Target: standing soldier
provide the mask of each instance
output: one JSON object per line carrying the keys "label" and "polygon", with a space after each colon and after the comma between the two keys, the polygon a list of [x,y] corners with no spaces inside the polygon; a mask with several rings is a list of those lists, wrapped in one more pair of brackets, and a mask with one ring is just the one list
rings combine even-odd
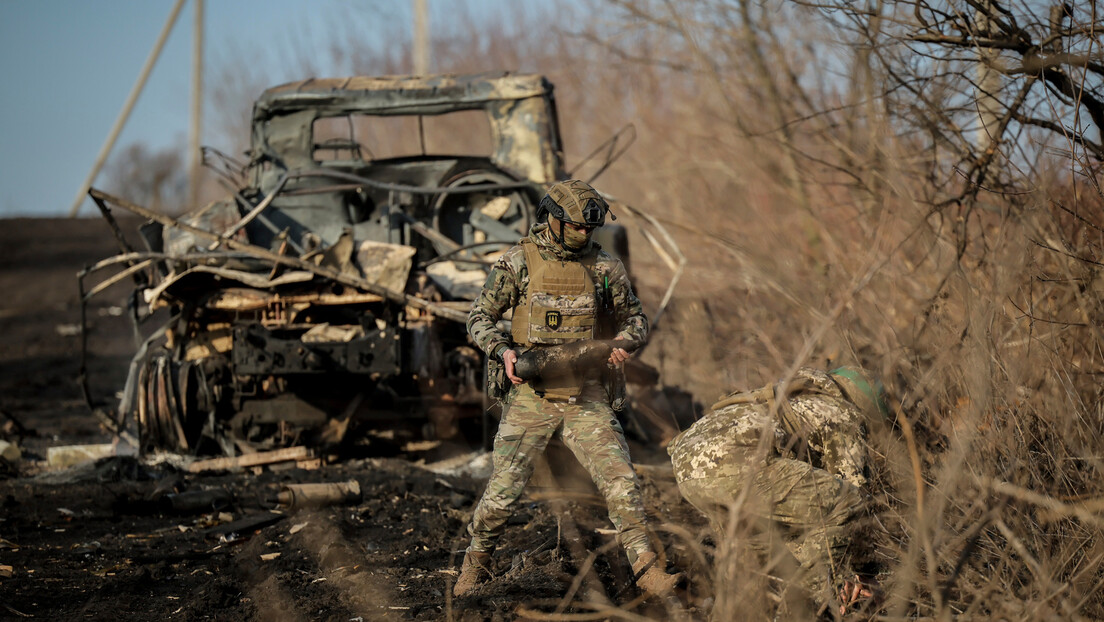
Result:
{"label": "standing soldier", "polygon": [[[611,406],[611,389],[602,381],[607,370],[581,370],[528,383],[513,373],[519,355],[527,351],[603,336],[626,341],[626,348],[613,348],[607,364],[620,367],[629,357],[628,350],[645,342],[649,325],[621,262],[602,251],[591,239],[594,230],[603,225],[609,205],[594,188],[579,180],[555,183],[539,203],[538,219],[528,236],[498,259],[472,309],[466,326],[474,341],[488,356],[491,397],[505,400],[505,409],[493,445],[493,471],[467,530],[471,537],[453,595],[465,595],[489,576],[488,564],[497,540],[550,438],[557,433],[590,475],[607,502],[608,512],[643,591],[659,594],[672,590],[679,576],[666,573],[649,541],[639,481],[632,467],[624,434]],[[513,310],[511,333],[504,332],[496,326],[508,310]],[[601,335],[601,324],[608,323],[610,335]],[[547,223],[538,222],[547,214]]]}
{"label": "standing soldier", "polygon": [[[796,562],[792,582],[804,590],[804,596],[823,607],[837,598],[841,610],[875,596],[873,588],[863,584],[849,568],[856,521],[866,508],[866,478],[865,421],[868,416],[885,417],[888,413],[880,385],[872,382],[859,370],[845,367],[828,372],[801,367],[791,382],[730,394],[713,405],[709,412],[667,446],[681,495],[707,517],[720,541],[726,541],[736,524],[728,515],[733,508],[741,508],[740,519],[749,526],[753,550],[781,540]],[[736,606],[740,603],[718,603],[719,607]],[[768,552],[777,560],[778,550]]]}

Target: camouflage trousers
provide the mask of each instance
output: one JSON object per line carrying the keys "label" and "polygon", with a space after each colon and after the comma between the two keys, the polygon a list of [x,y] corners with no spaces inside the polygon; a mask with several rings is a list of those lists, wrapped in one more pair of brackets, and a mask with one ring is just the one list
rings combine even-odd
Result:
{"label": "camouflage trousers", "polygon": [[[745,544],[765,559],[773,559],[772,572],[779,570],[817,600],[829,598],[835,585],[850,575],[849,560],[854,520],[865,508],[865,502],[859,488],[832,474],[802,461],[772,456],[761,466],[750,465],[744,474],[681,480],[678,484],[681,494],[708,518],[716,534],[723,540],[745,537]],[[780,551],[784,557],[786,550],[792,556],[790,564],[778,563]]]}
{"label": "camouflage trousers", "polygon": [[610,519],[618,533],[619,541],[633,562],[639,554],[652,550],[646,532],[646,519],[638,478],[632,467],[624,433],[610,406],[590,386],[575,404],[550,401],[537,396],[527,383],[514,387],[494,440],[492,473],[482,496],[474,511],[468,532],[472,539],[468,551],[491,552],[503,532],[513,506],[520,497],[534,470],[534,462],[544,451],[551,437],[557,433],[589,474],[606,501]]}

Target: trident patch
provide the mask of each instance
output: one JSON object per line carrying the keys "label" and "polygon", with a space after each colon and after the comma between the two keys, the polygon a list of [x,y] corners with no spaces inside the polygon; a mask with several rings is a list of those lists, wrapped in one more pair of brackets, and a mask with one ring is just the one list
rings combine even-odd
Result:
{"label": "trident patch", "polygon": [[560,312],[556,310],[551,310],[546,312],[545,321],[547,327],[553,329],[559,328],[562,322],[562,316]]}

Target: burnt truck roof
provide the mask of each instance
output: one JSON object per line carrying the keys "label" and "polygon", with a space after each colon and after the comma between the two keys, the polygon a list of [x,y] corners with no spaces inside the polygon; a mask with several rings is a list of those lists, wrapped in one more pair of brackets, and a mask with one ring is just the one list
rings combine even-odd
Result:
{"label": "burnt truck roof", "polygon": [[309,108],[334,113],[356,111],[375,114],[433,114],[466,107],[481,107],[490,102],[517,100],[551,95],[554,86],[541,75],[498,72],[460,75],[358,77],[311,79],[284,84],[267,89],[255,103],[253,116],[255,123],[277,115]]}
{"label": "burnt truck roof", "polygon": [[[310,79],[277,86],[266,90],[254,104],[251,141],[254,155],[267,153],[286,170],[316,167],[313,158],[312,125],[315,119],[348,115],[435,115],[461,110],[485,110],[491,124],[495,143],[490,161],[518,178],[546,184],[563,176],[562,150],[551,83],[541,75],[496,72],[464,75],[399,76]],[[262,177],[274,185],[279,173],[256,169],[257,181],[266,189]]]}

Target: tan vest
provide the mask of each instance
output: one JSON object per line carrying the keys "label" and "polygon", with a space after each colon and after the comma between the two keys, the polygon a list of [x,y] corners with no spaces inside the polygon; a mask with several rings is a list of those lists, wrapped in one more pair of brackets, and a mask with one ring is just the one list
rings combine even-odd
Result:
{"label": "tan vest", "polygon": [[[592,276],[597,254],[592,253],[578,261],[545,260],[532,240],[526,239],[522,241],[529,278],[527,291],[514,312],[512,324],[512,337],[514,342],[527,348],[561,344],[577,340],[594,338],[598,312],[598,302]],[[583,382],[581,378],[542,379],[535,388],[544,391],[547,398],[569,399],[580,395]]]}

